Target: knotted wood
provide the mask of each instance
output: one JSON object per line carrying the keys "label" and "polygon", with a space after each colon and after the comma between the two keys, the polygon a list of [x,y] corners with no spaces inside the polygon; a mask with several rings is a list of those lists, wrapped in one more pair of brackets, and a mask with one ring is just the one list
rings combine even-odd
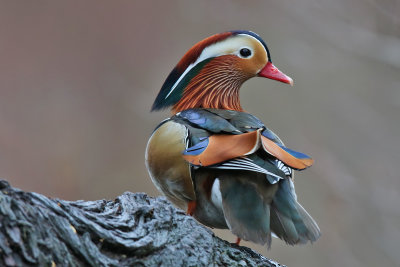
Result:
{"label": "knotted wood", "polygon": [[207,228],[201,225],[182,211],[174,207],[163,197],[152,198],[143,193],[125,193],[113,200],[81,201],[68,201],[49,198],[40,194],[25,192],[10,186],[7,181],[0,180],[0,266],[282,266],[277,263],[262,256],[248,248],[229,243],[217,237]]}

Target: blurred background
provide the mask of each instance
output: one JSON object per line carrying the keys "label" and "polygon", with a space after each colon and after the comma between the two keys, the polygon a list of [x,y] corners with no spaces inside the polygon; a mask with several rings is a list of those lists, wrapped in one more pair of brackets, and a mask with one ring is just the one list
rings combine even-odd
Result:
{"label": "blurred background", "polygon": [[[150,108],[164,80],[183,54],[195,43],[212,34],[234,29],[245,29],[257,32],[268,44],[274,64],[294,79],[295,87],[264,79],[253,79],[245,83],[241,91],[242,106],[249,112],[259,117],[284,140],[288,147],[310,154],[317,161],[313,167],[294,176],[299,200],[318,222],[323,236],[313,245],[291,247],[274,238],[271,250],[246,242],[242,243],[283,264],[290,266],[400,266],[400,182],[398,169],[400,162],[400,0],[325,0],[236,1],[230,0],[210,1],[1,1],[0,6],[0,176],[21,189],[70,200],[112,199],[125,191],[145,192],[153,196],[159,195],[148,176],[144,163],[144,152],[147,140],[155,126],[170,114],[166,112],[150,113]],[[227,231],[216,232],[231,243],[236,239]]]}

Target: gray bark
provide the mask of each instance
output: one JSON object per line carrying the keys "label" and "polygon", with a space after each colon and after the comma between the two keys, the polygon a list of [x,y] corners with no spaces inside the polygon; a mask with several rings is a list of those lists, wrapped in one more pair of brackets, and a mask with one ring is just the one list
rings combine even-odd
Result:
{"label": "gray bark", "polygon": [[5,180],[0,180],[0,266],[282,266],[277,263],[262,256],[248,248],[229,243],[217,237],[207,228],[201,225],[182,211],[173,207],[164,197],[152,198],[143,193],[125,193],[113,200],[81,201],[68,201],[49,198],[36,193],[24,192],[10,186]]}

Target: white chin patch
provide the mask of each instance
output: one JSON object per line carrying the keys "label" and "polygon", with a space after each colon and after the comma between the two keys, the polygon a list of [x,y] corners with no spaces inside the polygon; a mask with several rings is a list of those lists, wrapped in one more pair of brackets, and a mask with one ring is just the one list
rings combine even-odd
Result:
{"label": "white chin patch", "polygon": [[216,177],[212,186],[211,193],[211,202],[218,208],[222,211],[223,210],[222,205],[222,197],[220,189],[220,180],[217,178]]}

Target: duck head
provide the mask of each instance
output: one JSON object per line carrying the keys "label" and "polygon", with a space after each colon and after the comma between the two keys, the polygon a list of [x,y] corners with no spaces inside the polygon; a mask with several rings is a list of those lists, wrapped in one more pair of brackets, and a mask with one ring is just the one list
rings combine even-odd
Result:
{"label": "duck head", "polygon": [[242,84],[247,80],[253,77],[264,77],[293,85],[293,80],[275,67],[272,63],[270,53],[266,44],[257,34],[249,31],[232,31],[214,35],[207,38],[194,45],[183,57],[169,75],[163,85],[152,107],[152,111],[172,107],[172,112],[176,113],[186,109],[195,108],[211,108],[235,110],[242,111],[239,99],[239,90]]}

